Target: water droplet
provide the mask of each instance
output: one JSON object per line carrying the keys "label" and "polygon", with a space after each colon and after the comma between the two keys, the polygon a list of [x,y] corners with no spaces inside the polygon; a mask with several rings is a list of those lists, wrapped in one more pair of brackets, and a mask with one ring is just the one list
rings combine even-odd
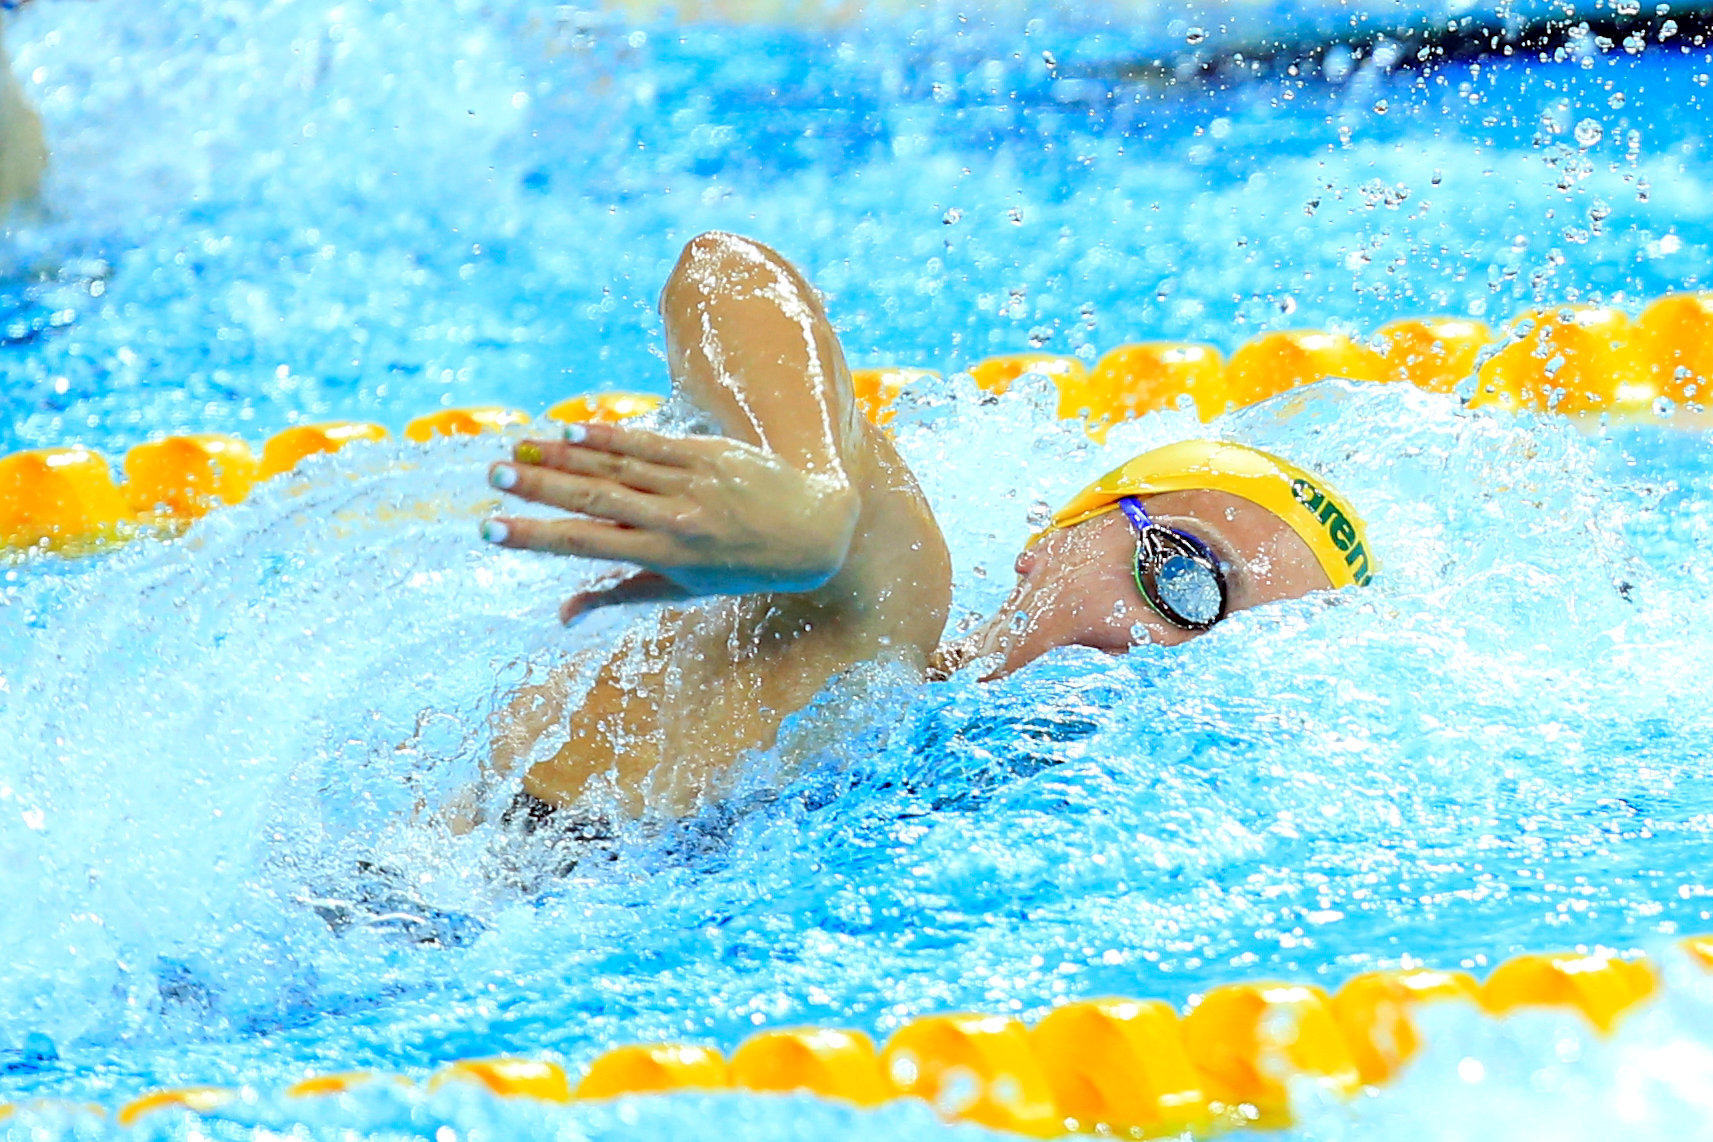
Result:
{"label": "water droplet", "polygon": [[1658,39],[1662,42],[1675,36],[1679,30],[1679,26],[1675,20],[1667,19],[1661,25],[1658,31]]}
{"label": "water droplet", "polygon": [[1031,504],[1026,517],[1028,525],[1032,530],[1040,530],[1045,528],[1051,523],[1053,510],[1050,504],[1043,500],[1036,500]]}
{"label": "water droplet", "polygon": [[1614,109],[1618,109],[1624,107],[1627,101],[1626,96],[1623,92],[1614,92],[1607,101],[1609,106]]}
{"label": "water droplet", "polygon": [[1383,115],[1387,113],[1389,109],[1389,101],[1382,99],[1375,103],[1373,107],[1374,113]]}
{"label": "water droplet", "polygon": [[1015,225],[1021,225],[1024,220],[1024,211],[1019,207],[1013,207],[1008,210],[1007,215],[1008,219]]}
{"label": "water droplet", "polygon": [[956,208],[951,208],[946,211],[942,217],[942,221],[944,225],[954,225],[961,220],[963,214],[961,210]]}
{"label": "water droplet", "polygon": [[1676,404],[1671,398],[1662,395],[1655,398],[1652,404],[1652,409],[1655,415],[1663,419],[1671,419],[1676,413]]}
{"label": "water droplet", "polygon": [[1206,38],[1206,33],[1203,28],[1196,26],[1188,29],[1185,38],[1187,43],[1193,45],[1203,42]]}
{"label": "water droplet", "polygon": [[1579,146],[1586,148],[1594,146],[1603,138],[1604,130],[1602,124],[1591,118],[1584,118],[1576,124],[1574,131],[1574,137]]}
{"label": "water droplet", "polygon": [[1044,50],[1042,53],[1042,60],[1049,69],[1057,69],[1057,62],[1056,58],[1052,52]]}

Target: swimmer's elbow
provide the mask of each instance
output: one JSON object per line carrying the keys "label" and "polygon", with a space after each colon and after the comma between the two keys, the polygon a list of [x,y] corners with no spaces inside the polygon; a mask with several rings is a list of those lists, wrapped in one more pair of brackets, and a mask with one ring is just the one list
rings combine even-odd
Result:
{"label": "swimmer's elbow", "polygon": [[687,242],[662,291],[660,309],[667,314],[694,312],[727,295],[740,283],[751,283],[758,276],[770,281],[782,277],[782,258],[760,243],[734,233],[710,231],[698,235]]}

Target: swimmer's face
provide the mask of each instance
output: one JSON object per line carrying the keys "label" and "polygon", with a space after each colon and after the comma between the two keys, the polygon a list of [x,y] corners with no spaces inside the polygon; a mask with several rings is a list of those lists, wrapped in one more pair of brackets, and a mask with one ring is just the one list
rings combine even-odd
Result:
{"label": "swimmer's face", "polygon": [[[990,678],[1004,677],[1058,646],[1081,645],[1119,654],[1143,641],[1175,646],[1199,634],[1171,624],[1143,599],[1135,579],[1136,537],[1123,513],[1114,511],[1049,535],[1017,556],[1018,583],[1000,611],[976,636],[976,654],[999,656]],[[1329,588],[1331,584],[1306,543],[1276,516],[1248,500],[1217,490],[1189,490],[1146,497],[1142,502],[1154,520],[1202,539],[1221,562],[1228,589],[1228,613]]]}

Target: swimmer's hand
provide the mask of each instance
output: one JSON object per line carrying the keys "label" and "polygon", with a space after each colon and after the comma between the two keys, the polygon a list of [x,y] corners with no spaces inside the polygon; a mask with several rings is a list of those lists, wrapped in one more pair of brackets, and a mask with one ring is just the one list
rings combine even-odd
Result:
{"label": "swimmer's hand", "polygon": [[810,593],[826,585],[845,564],[860,507],[859,495],[842,472],[803,472],[763,449],[721,436],[677,438],[624,425],[573,425],[566,441],[524,440],[514,450],[514,461],[492,465],[489,482],[509,494],[577,514],[564,520],[499,516],[484,523],[483,536],[503,546],[637,564],[644,572],[611,581],[566,601],[569,617],[607,603],[761,592]]}

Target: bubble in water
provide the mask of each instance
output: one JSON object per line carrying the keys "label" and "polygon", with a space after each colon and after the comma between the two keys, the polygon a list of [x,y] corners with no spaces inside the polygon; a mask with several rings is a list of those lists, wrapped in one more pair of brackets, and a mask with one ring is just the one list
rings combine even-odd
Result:
{"label": "bubble in water", "polygon": [[1019,207],[1012,207],[1007,212],[1008,219],[1015,225],[1021,225],[1024,220],[1024,211]]}
{"label": "bubble in water", "polygon": [[1658,31],[1658,39],[1662,42],[1673,37],[1678,33],[1679,29],[1677,21],[1668,19],[1663,22]]}
{"label": "bubble in water", "polygon": [[1626,95],[1622,92],[1615,92],[1608,98],[1608,105],[1615,110],[1624,107],[1627,101]]}
{"label": "bubble in water", "polygon": [[947,209],[942,217],[942,223],[949,226],[954,225],[961,220],[963,213],[960,209],[954,208]]}
{"label": "bubble in water", "polygon": [[1047,527],[1052,521],[1053,508],[1046,501],[1038,499],[1031,504],[1027,514],[1027,522],[1032,531],[1038,531]]}
{"label": "bubble in water", "polygon": [[1373,109],[1376,114],[1386,114],[1389,109],[1389,101],[1382,99],[1374,104]]}
{"label": "bubble in water", "polygon": [[1652,404],[1652,409],[1655,415],[1663,419],[1671,419],[1676,413],[1676,404],[1671,398],[1662,395],[1655,398]]}
{"label": "bubble in water", "polygon": [[1591,118],[1584,118],[1575,125],[1574,136],[1578,145],[1584,148],[1592,147],[1602,139],[1604,131],[1602,124]]}
{"label": "bubble in water", "polygon": [[1193,45],[1202,43],[1206,38],[1206,31],[1202,28],[1197,26],[1191,28],[1186,32],[1185,39],[1187,43]]}
{"label": "bubble in water", "polygon": [[1639,0],[1618,0],[1615,6],[1618,13],[1625,16],[1633,16],[1638,14],[1640,10],[1640,4]]}

